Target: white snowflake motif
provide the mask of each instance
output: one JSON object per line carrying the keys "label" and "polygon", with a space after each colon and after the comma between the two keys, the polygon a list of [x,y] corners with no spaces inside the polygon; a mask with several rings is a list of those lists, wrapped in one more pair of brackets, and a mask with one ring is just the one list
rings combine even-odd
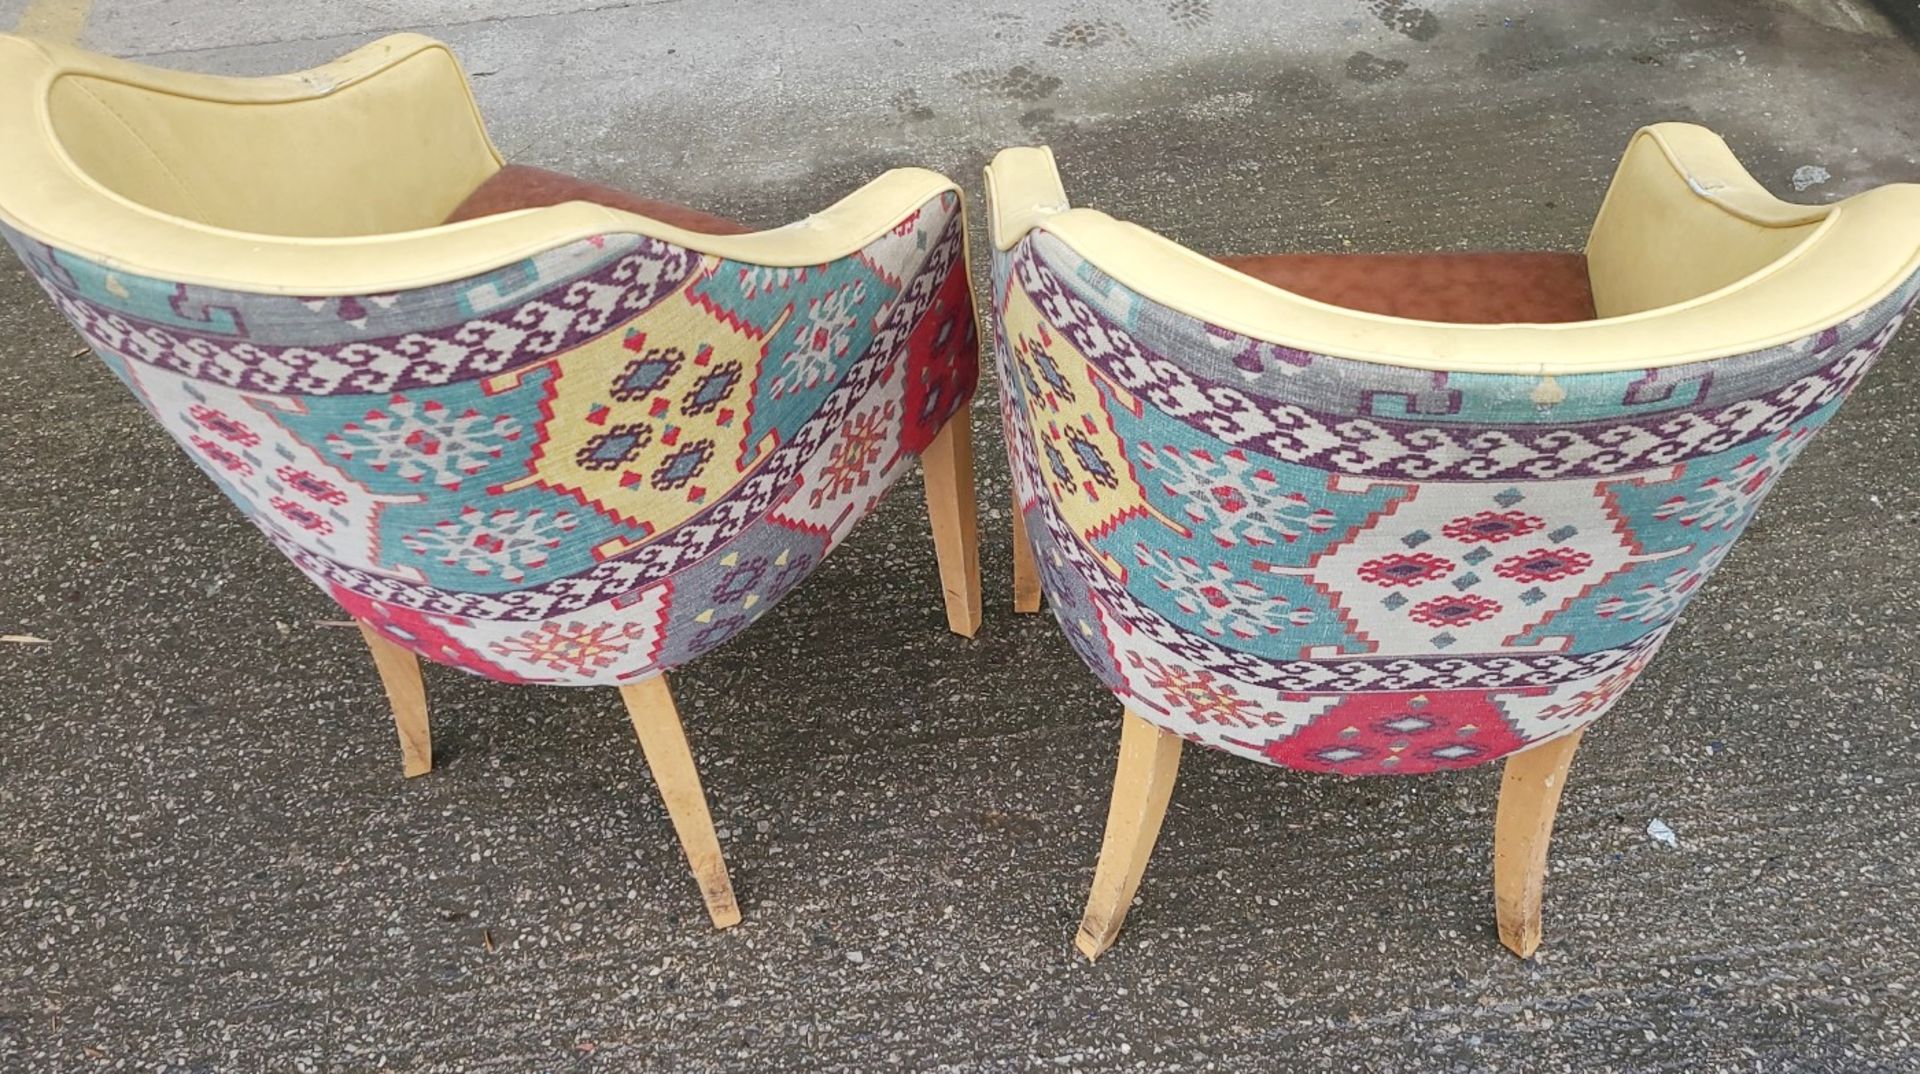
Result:
{"label": "white snowflake motif", "polygon": [[1217,637],[1231,635],[1246,640],[1312,624],[1316,616],[1311,609],[1291,607],[1288,599],[1268,592],[1255,583],[1236,577],[1224,562],[1202,564],[1194,559],[1138,544],[1135,549],[1135,558],[1161,588],[1169,592],[1179,610],[1194,618],[1207,633]]}
{"label": "white snowflake motif", "polygon": [[1158,483],[1196,530],[1205,532],[1224,548],[1241,543],[1256,546],[1291,543],[1307,533],[1324,533],[1332,528],[1337,518],[1330,510],[1314,506],[1301,491],[1285,489],[1271,469],[1249,460],[1239,449],[1217,456],[1204,449],[1183,450],[1173,446],[1141,445],[1141,464],[1157,476]]}
{"label": "white snowflake motif", "polygon": [[835,375],[837,364],[848,355],[859,320],[857,313],[867,294],[866,280],[856,280],[809,301],[805,313],[797,313],[792,339],[795,348],[783,358],[781,372],[773,387],[776,397],[817,387]]}
{"label": "white snowflake motif", "polygon": [[379,473],[390,473],[415,484],[425,481],[452,489],[503,456],[507,446],[522,437],[521,425],[507,414],[487,414],[470,407],[455,412],[436,400],[420,403],[396,393],[383,408],[371,408],[365,416],[326,436],[328,450],[342,459],[357,461]]}
{"label": "white snowflake motif", "polygon": [[1749,521],[1770,488],[1811,437],[1811,431],[1803,428],[1785,430],[1763,448],[1739,462],[1729,474],[1711,476],[1686,495],[1671,498],[1654,510],[1653,517],[1704,530],[1737,530]]}
{"label": "white snowflake motif", "polygon": [[742,296],[748,299],[753,299],[778,290],[785,290],[806,280],[810,274],[810,269],[803,267],[774,267],[753,265],[741,267],[739,274],[739,285]]}
{"label": "white snowflake motif", "polygon": [[509,582],[523,582],[527,571],[545,566],[551,551],[559,547],[565,534],[577,526],[576,517],[565,511],[497,509],[487,513],[469,505],[459,515],[402,537],[402,544],[415,555],[486,577],[496,577]]}
{"label": "white snowflake motif", "polygon": [[1626,622],[1657,623],[1666,621],[1678,614],[1731,549],[1732,541],[1710,549],[1695,566],[1676,569],[1658,582],[1641,585],[1629,593],[1610,596],[1598,604],[1597,613],[1600,617]]}

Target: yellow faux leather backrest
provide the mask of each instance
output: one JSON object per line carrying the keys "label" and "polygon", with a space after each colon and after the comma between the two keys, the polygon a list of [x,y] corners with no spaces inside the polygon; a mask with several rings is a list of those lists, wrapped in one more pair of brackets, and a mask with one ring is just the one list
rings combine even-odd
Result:
{"label": "yellow faux leather backrest", "polygon": [[385,294],[475,276],[578,240],[617,234],[640,234],[705,254],[766,268],[829,265],[866,246],[954,184],[936,173],[908,167],[887,172],[820,212],[784,227],[745,235],[704,235],[632,212],[578,201],[441,225],[449,211],[500,166],[455,58],[442,44],[416,34],[393,34],[322,66],[286,75],[238,79],[157,68],[0,33],[0,226],[113,270],[181,283],[304,297]]}
{"label": "yellow faux leather backrest", "polygon": [[1254,339],[1323,355],[1440,371],[1553,375],[1662,367],[1750,352],[1797,341],[1867,310],[1920,271],[1920,184],[1889,184],[1828,205],[1800,206],[1777,200],[1747,174],[1717,135],[1697,126],[1663,122],[1636,133],[1590,237],[1587,253],[1597,320],[1538,324],[1460,324],[1400,318],[1333,306],[1247,276],[1139,226],[1067,203],[1051,152],[1042,146],[1002,149],[986,172],[993,243],[1009,251],[1037,230],[1065,244],[1092,266],[1147,300]]}
{"label": "yellow faux leather backrest", "polygon": [[1662,124],[1659,137],[1636,136],[1623,157],[1588,242],[1589,275],[1597,314],[1602,317],[1620,316],[1673,305],[1719,290],[1775,264],[1811,237],[1828,215],[1823,207],[1791,205],[1766,196],[1720,140],[1699,127]]}
{"label": "yellow faux leather backrest", "polygon": [[68,74],[52,82],[47,101],[52,136],[81,170],[113,192],[141,205],[192,221],[232,230],[291,236],[357,236],[433,226],[500,165],[469,101],[459,67],[445,50],[431,49],[409,55],[374,78],[356,81],[312,98],[248,103],[210,100],[86,74]]}

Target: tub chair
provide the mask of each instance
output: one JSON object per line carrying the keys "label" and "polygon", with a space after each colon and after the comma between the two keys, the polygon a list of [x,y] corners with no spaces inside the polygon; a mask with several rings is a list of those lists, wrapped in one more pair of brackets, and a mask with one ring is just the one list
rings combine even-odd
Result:
{"label": "tub chair", "polygon": [[665,673],[727,641],[793,590],[918,456],[922,461],[949,627],[970,636],[980,621],[968,413],[978,358],[958,191],[926,170],[895,170],[803,222],[756,234],[717,218],[504,163],[486,135],[460,67],[442,44],[402,34],[316,69],[284,77],[230,79],[158,70],[14,37],[0,37],[0,233],[97,355],[273,544],[359,623],[394,711],[407,776],[430,768],[429,727],[419,657],[506,682],[618,687],[715,923],[724,928],[740,916]]}
{"label": "tub chair", "polygon": [[1788,205],[1766,194],[1711,132],[1663,123],[1633,137],[1582,254],[1206,258],[1141,228],[1068,203],[1047,149],[1007,149],[989,167],[996,345],[1017,506],[1015,607],[1035,611],[1043,594],[1077,652],[1125,706],[1118,769],[1093,888],[1076,943],[1091,958],[1113,944],[1163,820],[1184,741],[1291,768],[1346,775],[1413,774],[1506,760],[1495,827],[1494,892],[1500,939],[1523,958],[1537,948],[1548,835],[1581,731],[1619,700],[1790,463],[1870,367],[1920,290],[1920,186],[1887,186],[1826,207]]}

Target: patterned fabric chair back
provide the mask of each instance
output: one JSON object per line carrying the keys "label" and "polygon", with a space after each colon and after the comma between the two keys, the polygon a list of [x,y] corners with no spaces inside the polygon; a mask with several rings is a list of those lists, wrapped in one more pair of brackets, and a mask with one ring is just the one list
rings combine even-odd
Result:
{"label": "patterned fabric chair back", "polygon": [[[0,233],[97,355],[272,542],[349,612],[420,655],[499,680],[587,685],[630,683],[714,648],[766,612],[823,559],[971,395],[976,378],[975,332],[958,193],[941,177],[900,172],[887,196],[866,198],[871,242],[828,263],[771,265],[715,255],[615,226],[494,262],[486,271],[407,289],[304,297],[279,286],[212,286],[140,274],[75,251],[0,188]],[[424,58],[380,61],[401,70],[429,61],[439,46],[392,39]],[[562,220],[591,211],[579,205],[540,212]]]}
{"label": "patterned fabric chair back", "polygon": [[1132,711],[1194,741],[1288,767],[1347,774],[1413,773],[1482,763],[1584,726],[1611,707],[1640,673],[1791,462],[1866,373],[1913,303],[1920,278],[1904,274],[1855,313],[1783,344],[1688,363],[1555,376],[1445,371],[1311,353],[1200,319],[1123,283],[1041,222],[995,255],[996,350],[1016,489],[1049,602],[1081,657]]}
{"label": "patterned fabric chair back", "polygon": [[423,656],[505,681],[612,685],[678,665],[717,645],[760,616],[816,566],[972,393],[974,327],[956,195],[943,193],[860,253],[828,265],[774,269],[724,260],[635,234],[594,236],[465,280],[394,294],[307,299],[210,288],[126,275],[7,230],[4,236],[97,355],[272,542],[349,611]]}

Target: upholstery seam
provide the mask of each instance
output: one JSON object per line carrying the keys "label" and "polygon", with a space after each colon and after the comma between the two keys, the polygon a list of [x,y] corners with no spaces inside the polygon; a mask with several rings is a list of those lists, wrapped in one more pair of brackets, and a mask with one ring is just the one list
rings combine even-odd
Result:
{"label": "upholstery seam", "polygon": [[84,94],[94,101],[120,124],[149,155],[165,175],[194,208],[204,222],[208,215],[207,210],[193,190],[131,122],[80,78],[76,78],[75,85]]}

